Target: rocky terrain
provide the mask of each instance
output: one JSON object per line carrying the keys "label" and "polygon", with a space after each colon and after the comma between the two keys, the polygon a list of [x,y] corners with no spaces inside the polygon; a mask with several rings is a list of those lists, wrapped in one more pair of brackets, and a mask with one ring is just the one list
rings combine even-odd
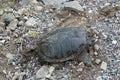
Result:
{"label": "rocky terrain", "polygon": [[[120,1],[118,0],[0,0],[0,80],[120,80]],[[35,47],[30,43],[34,44],[35,40],[37,40],[41,38],[46,34],[52,31],[52,30],[68,26],[73,27],[77,27],[86,26],[90,32],[94,34],[93,39],[95,40],[94,49],[94,50],[90,49],[90,54],[92,61],[93,66],[92,67],[86,66],[83,62],[77,61],[72,60],[61,63],[40,63],[39,56],[30,50],[31,49]]]}

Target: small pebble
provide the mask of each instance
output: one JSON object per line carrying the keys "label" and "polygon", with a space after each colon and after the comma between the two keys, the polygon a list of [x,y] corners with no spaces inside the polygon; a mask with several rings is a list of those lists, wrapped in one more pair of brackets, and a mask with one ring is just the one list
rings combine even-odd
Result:
{"label": "small pebble", "polygon": [[8,59],[15,59],[15,54],[7,53],[6,56]]}
{"label": "small pebble", "polygon": [[99,50],[99,46],[96,44],[95,43],[94,48],[97,50]]}
{"label": "small pebble", "polygon": [[20,74],[19,72],[19,77],[18,78],[19,80],[23,80],[23,78],[26,73],[25,72],[21,72]]}
{"label": "small pebble", "polygon": [[8,13],[13,12],[13,9],[9,7],[8,7],[3,10],[6,12],[10,12]]}
{"label": "small pebble", "polygon": [[0,16],[5,12],[2,10],[0,10]]}
{"label": "small pebble", "polygon": [[117,44],[117,42],[118,41],[114,40],[113,39],[112,44]]}
{"label": "small pebble", "polygon": [[7,74],[6,70],[3,70],[3,73],[6,74]]}
{"label": "small pebble", "polygon": [[7,13],[9,14],[5,15],[4,19],[6,22],[10,22],[15,19],[15,17],[13,13]]}
{"label": "small pebble", "polygon": [[27,20],[28,20],[28,17],[26,16],[22,19]]}
{"label": "small pebble", "polygon": [[26,26],[34,26],[37,22],[35,18],[30,18],[26,23],[25,22]]}
{"label": "small pebble", "polygon": [[8,26],[9,29],[11,30],[15,30],[17,27],[18,20],[16,19],[12,21],[11,21],[9,25]]}
{"label": "small pebble", "polygon": [[19,75],[18,71],[17,73],[16,71],[12,79],[13,80],[17,80]]}
{"label": "small pebble", "polygon": [[96,64],[100,64],[101,60],[100,59],[96,59],[95,62]]}
{"label": "small pebble", "polygon": [[102,34],[105,40],[107,37],[108,36],[104,33],[102,33]]}
{"label": "small pebble", "polygon": [[69,80],[66,78],[62,78],[59,80]]}
{"label": "small pebble", "polygon": [[32,0],[32,3],[38,3],[38,1],[36,0]]}
{"label": "small pebble", "polygon": [[49,70],[49,72],[47,76],[46,77],[46,78],[50,78],[52,73],[53,73],[53,72],[55,68],[56,67],[51,66]]}
{"label": "small pebble", "polygon": [[6,40],[0,40],[0,44],[4,44]]}
{"label": "small pebble", "polygon": [[101,64],[100,68],[106,71],[107,69],[107,63],[103,61]]}
{"label": "small pebble", "polygon": [[47,75],[49,71],[49,68],[46,66],[42,66],[36,73],[36,78],[45,78]]}
{"label": "small pebble", "polygon": [[84,68],[85,66],[86,65],[82,62],[80,62],[79,65],[80,67]]}
{"label": "small pebble", "polygon": [[103,80],[101,76],[100,76],[95,79],[97,80]]}
{"label": "small pebble", "polygon": [[5,27],[5,23],[0,21],[0,27]]}
{"label": "small pebble", "polygon": [[99,54],[97,52],[93,52],[95,53],[93,54],[97,56]]}
{"label": "small pebble", "polygon": [[24,22],[23,21],[19,21],[18,24],[18,26],[20,26],[24,25]]}
{"label": "small pebble", "polygon": [[81,68],[77,69],[78,72],[82,72],[83,70],[83,68]]}
{"label": "small pebble", "polygon": [[55,67],[51,66],[49,70],[50,75],[53,71],[54,71]]}
{"label": "small pebble", "polygon": [[41,6],[36,6],[36,10],[39,11],[40,11],[44,8]]}

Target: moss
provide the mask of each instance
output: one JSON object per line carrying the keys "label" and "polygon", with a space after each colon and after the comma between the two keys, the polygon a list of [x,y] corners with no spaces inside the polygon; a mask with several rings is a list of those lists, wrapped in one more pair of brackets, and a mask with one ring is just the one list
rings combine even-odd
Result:
{"label": "moss", "polygon": [[37,33],[33,31],[29,31],[28,33],[32,38],[37,39],[38,38],[38,34]]}

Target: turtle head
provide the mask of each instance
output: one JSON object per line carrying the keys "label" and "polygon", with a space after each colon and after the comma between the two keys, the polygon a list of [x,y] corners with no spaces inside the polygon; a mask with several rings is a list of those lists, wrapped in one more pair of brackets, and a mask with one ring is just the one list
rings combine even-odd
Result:
{"label": "turtle head", "polygon": [[36,42],[34,41],[30,41],[32,42],[22,44],[22,46],[21,53],[25,55],[31,55],[35,53],[36,47]]}
{"label": "turtle head", "polygon": [[48,52],[48,47],[49,45],[47,40],[45,39],[40,39],[42,40],[38,40],[36,45],[37,45],[36,51],[38,51],[36,52],[40,54]]}

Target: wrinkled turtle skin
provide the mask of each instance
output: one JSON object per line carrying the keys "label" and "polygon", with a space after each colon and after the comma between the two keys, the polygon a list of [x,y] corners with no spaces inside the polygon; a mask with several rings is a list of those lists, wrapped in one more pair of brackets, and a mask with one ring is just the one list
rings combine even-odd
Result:
{"label": "wrinkled turtle skin", "polygon": [[[65,61],[81,56],[80,54],[86,54],[88,55],[86,51],[87,51],[86,48],[86,46],[90,44],[88,40],[87,34],[88,35],[85,27],[65,27],[63,28],[57,29],[49,33],[44,37],[43,38],[43,39],[37,42],[37,47],[36,49],[39,55],[41,60],[49,62],[61,62]],[[85,57],[87,57],[86,55]],[[89,62],[89,59],[88,60]]]}

